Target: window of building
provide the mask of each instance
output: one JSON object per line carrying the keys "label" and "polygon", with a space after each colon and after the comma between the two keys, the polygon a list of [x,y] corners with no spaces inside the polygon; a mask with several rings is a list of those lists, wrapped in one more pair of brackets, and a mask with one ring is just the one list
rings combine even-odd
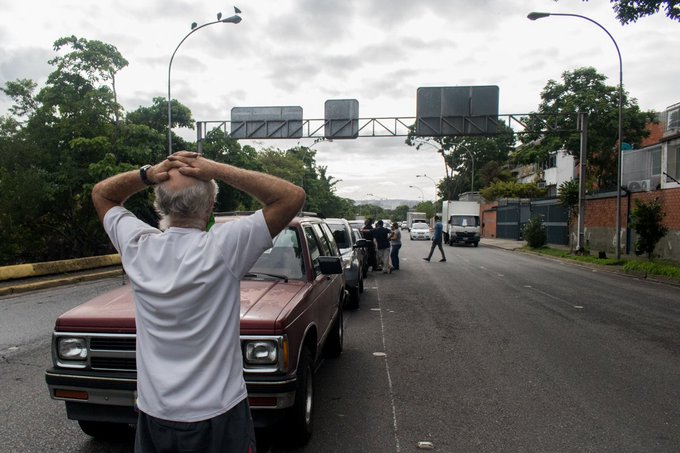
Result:
{"label": "window of building", "polygon": [[[680,143],[675,145],[668,145],[667,166],[667,174],[676,180],[680,180]],[[673,179],[667,178],[667,182],[673,182]]]}
{"label": "window of building", "polygon": [[651,174],[652,176],[661,174],[661,147],[657,147],[650,152],[651,168]]}

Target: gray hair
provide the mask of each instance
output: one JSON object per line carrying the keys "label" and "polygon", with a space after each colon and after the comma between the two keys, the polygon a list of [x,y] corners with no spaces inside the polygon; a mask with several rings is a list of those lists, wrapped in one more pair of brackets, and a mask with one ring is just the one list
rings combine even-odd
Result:
{"label": "gray hair", "polygon": [[159,226],[161,230],[165,230],[173,223],[180,221],[201,219],[209,214],[212,210],[219,190],[217,184],[214,180],[206,181],[199,180],[194,184],[181,190],[173,191],[168,191],[165,184],[160,184],[154,187],[155,196],[154,207],[160,217]]}

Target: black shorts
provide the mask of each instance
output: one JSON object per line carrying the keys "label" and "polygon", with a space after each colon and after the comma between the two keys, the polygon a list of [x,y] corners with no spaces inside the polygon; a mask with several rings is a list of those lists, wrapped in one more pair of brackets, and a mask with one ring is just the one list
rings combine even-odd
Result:
{"label": "black shorts", "polygon": [[140,411],[137,426],[134,452],[139,453],[163,453],[202,452],[256,453],[256,442],[253,423],[247,399],[244,400],[225,413],[210,419],[197,422],[180,422],[164,420],[153,417]]}

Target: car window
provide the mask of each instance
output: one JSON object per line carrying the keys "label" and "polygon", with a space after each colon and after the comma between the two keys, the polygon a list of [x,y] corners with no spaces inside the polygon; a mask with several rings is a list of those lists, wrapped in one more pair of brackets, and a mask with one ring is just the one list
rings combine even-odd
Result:
{"label": "car window", "polygon": [[336,243],[339,248],[350,248],[352,245],[352,239],[349,230],[342,224],[328,224]]}
{"label": "car window", "polygon": [[313,273],[315,277],[321,273],[320,269],[319,258],[321,252],[317,237],[314,233],[312,227],[308,226],[304,226],[304,231],[305,237],[307,241],[309,249],[311,261],[312,261]]}
{"label": "car window", "polygon": [[250,274],[271,274],[285,276],[291,279],[305,279],[305,268],[298,232],[295,228],[288,228],[281,231],[273,240],[273,246],[267,250],[262,254],[251,268]]}
{"label": "car window", "polygon": [[328,256],[331,254],[330,250],[330,246],[327,239],[324,235],[319,224],[313,224],[312,227],[318,239],[320,250],[322,256]]}
{"label": "car window", "polygon": [[337,244],[331,231],[329,227],[325,222],[320,225],[328,244],[331,252],[329,256],[339,256],[341,255]]}
{"label": "car window", "polygon": [[418,229],[422,229],[426,228],[429,229],[429,227],[427,224],[423,223],[414,223],[413,226],[413,228]]}

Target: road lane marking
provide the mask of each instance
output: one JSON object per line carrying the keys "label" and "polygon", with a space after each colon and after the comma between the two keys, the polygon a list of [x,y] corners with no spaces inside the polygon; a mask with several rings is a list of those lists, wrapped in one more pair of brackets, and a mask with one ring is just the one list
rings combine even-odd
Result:
{"label": "road lane marking", "polygon": [[552,295],[544,291],[534,288],[530,285],[524,285],[525,288],[529,288],[545,296],[562,303],[570,306],[573,308],[579,309],[583,309],[584,307],[579,305],[575,305],[568,301],[557,296]]}
{"label": "road lane marking", "polygon": [[[396,411],[394,391],[393,384],[389,367],[389,360],[386,356],[384,361],[388,385],[389,393],[393,419],[393,429],[395,445],[395,452],[400,453],[400,446],[398,434],[398,427]],[[385,329],[384,324],[383,313],[381,309],[380,313],[381,333],[383,346],[383,350],[386,351]],[[376,289],[378,305],[381,306],[380,290],[377,287]],[[376,287],[379,286],[376,282]]]}

